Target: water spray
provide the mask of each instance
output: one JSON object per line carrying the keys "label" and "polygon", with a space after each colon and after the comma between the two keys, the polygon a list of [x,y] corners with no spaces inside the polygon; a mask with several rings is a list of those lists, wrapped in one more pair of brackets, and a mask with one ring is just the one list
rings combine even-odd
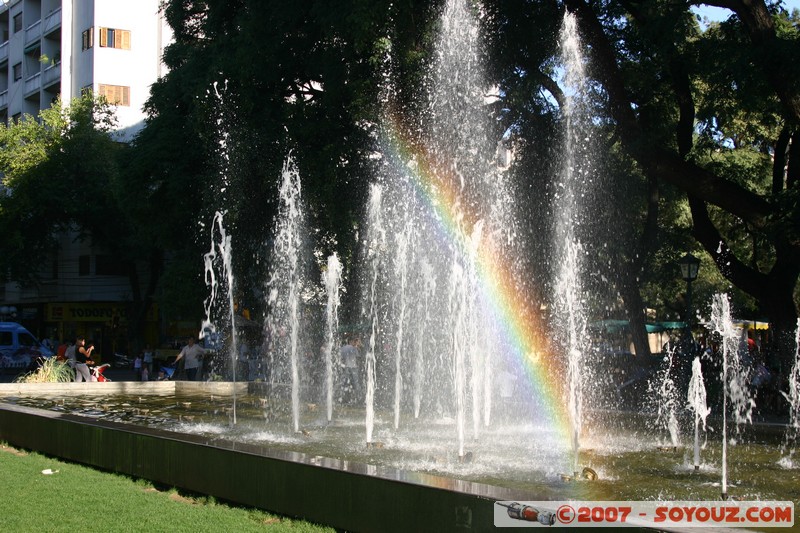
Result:
{"label": "water spray", "polygon": [[796,441],[800,435],[800,319],[798,319],[795,340],[796,346],[794,363],[789,378],[789,385],[788,392],[780,391],[789,404],[789,425],[787,429],[786,440],[786,444]]}
{"label": "water spray", "polygon": [[727,295],[718,294],[713,297],[712,303],[711,324],[714,332],[721,337],[721,351],[723,356],[722,375],[723,400],[722,405],[723,424],[722,431],[722,463],[721,496],[723,500],[727,499],[727,406],[730,399],[731,409],[738,427],[745,422],[752,422],[752,410],[755,405],[750,392],[745,384],[747,379],[747,370],[742,364],[739,352],[742,348],[746,350],[746,346],[742,347],[741,338],[731,319],[730,304]]}
{"label": "water spray", "polygon": [[369,292],[369,304],[370,338],[365,360],[366,388],[365,402],[366,406],[365,424],[366,428],[366,442],[368,446],[372,443],[372,437],[374,425],[374,408],[376,380],[376,344],[378,332],[378,285],[381,266],[381,249],[385,247],[386,237],[381,210],[383,188],[376,184],[371,186],[370,190],[368,214],[370,233],[367,237],[367,256],[370,267]]}
{"label": "water spray", "polygon": [[[299,362],[300,308],[301,303],[302,271],[300,260],[302,256],[304,216],[302,206],[300,175],[290,154],[283,164],[279,194],[280,202],[272,261],[272,268],[267,286],[267,306],[270,310],[268,327],[273,345],[269,356],[274,357],[273,352],[278,351],[281,356],[289,354],[290,374],[293,430],[299,433],[299,395],[300,391]],[[271,380],[283,379],[276,370],[277,365],[272,365]]]}
{"label": "water spray", "polygon": [[337,348],[338,312],[340,301],[339,293],[341,284],[342,266],[336,253],[328,257],[326,272],[324,274],[324,283],[327,296],[326,313],[326,328],[325,341],[323,349],[324,354],[326,377],[325,385],[326,389],[326,413],[328,422],[332,421],[333,405],[334,372],[333,367],[333,350]]}
{"label": "water spray", "polygon": [[671,446],[671,451],[677,451],[680,441],[679,426],[676,414],[676,408],[678,401],[678,390],[675,384],[672,374],[673,363],[675,355],[675,350],[671,347],[667,350],[663,360],[663,369],[657,377],[658,388],[656,390],[653,382],[650,383],[649,390],[653,392],[657,401],[657,411],[656,426],[666,428],[670,436]]}
{"label": "water spray", "polygon": [[[212,222],[211,233],[211,248],[204,256],[206,285],[210,288],[210,296],[205,301],[205,314],[206,318],[202,324],[200,337],[204,337],[206,330],[215,335],[215,327],[212,319],[212,315],[218,287],[215,270],[215,263],[218,251],[222,257],[224,278],[227,290],[231,335],[230,345],[232,364],[232,378],[235,385],[236,381],[236,359],[238,354],[236,329],[235,328],[234,281],[232,265],[231,237],[226,234],[223,223],[223,213],[217,211]],[[232,421],[236,425],[236,387],[233,387]],[[219,231],[219,242],[215,237],[215,229]]]}
{"label": "water spray", "polygon": [[687,409],[693,411],[694,415],[694,469],[697,471],[700,467],[700,444],[699,439],[700,425],[701,421],[705,431],[706,427],[706,419],[710,411],[706,402],[706,391],[703,379],[700,358],[699,356],[694,359],[692,366],[692,376],[689,384],[687,396]]}

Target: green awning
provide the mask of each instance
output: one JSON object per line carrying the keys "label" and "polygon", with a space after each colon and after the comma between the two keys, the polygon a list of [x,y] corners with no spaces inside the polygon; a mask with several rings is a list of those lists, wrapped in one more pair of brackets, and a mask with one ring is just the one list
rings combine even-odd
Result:
{"label": "green awning", "polygon": [[671,322],[662,322],[656,323],[662,326],[666,330],[679,330],[684,329],[688,326],[685,322],[679,321],[675,321]]}
{"label": "green awning", "polygon": [[[606,320],[596,321],[589,324],[590,328],[607,332],[612,333],[618,332],[630,329],[630,324],[628,320],[622,320],[608,319]],[[664,322],[646,323],[646,331],[649,333],[655,333],[673,330],[678,330],[685,329],[687,323],[678,321],[668,321]]]}

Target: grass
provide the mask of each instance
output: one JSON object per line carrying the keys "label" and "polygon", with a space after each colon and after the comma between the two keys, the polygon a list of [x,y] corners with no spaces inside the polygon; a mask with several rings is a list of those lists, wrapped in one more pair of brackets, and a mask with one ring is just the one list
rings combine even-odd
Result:
{"label": "grass", "polygon": [[[214,531],[257,532],[320,532],[334,530],[303,521],[286,518],[255,509],[233,506],[221,503],[210,497],[184,494],[174,489],[162,490],[145,481],[97,470],[78,464],[65,462],[36,453],[27,453],[0,443],[0,531],[20,533],[59,532],[189,532],[194,533]],[[47,470],[54,472],[48,475],[42,472]]]}

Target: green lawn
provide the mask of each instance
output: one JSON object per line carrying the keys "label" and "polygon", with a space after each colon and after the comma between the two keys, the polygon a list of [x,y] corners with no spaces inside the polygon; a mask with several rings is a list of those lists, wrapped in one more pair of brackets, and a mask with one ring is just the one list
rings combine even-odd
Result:
{"label": "green lawn", "polygon": [[[0,444],[0,531],[11,533],[71,532],[182,532],[276,532],[280,531],[307,532],[334,531],[317,525],[274,515],[255,509],[229,506],[208,497],[182,494],[175,490],[159,490],[149,482],[65,462],[38,454],[20,451]],[[47,469],[58,472],[48,475],[42,472]]]}

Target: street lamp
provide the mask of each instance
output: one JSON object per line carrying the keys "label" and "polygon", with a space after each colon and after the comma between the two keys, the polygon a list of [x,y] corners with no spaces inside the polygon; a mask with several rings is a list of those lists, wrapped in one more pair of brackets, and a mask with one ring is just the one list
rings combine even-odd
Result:
{"label": "street lamp", "polygon": [[681,270],[681,276],[687,283],[687,313],[686,317],[687,327],[687,331],[691,337],[691,318],[692,282],[697,278],[699,269],[700,261],[698,258],[687,252],[678,262]]}

